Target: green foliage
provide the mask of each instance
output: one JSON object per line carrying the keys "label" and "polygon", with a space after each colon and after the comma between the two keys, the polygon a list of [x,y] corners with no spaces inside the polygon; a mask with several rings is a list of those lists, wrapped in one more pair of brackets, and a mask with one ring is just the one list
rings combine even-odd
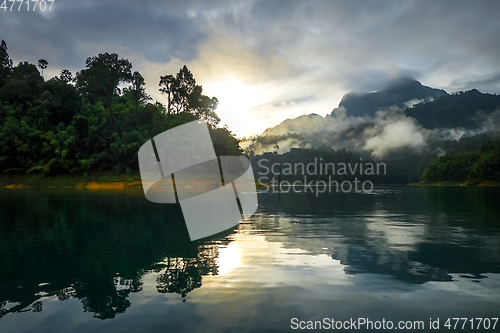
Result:
{"label": "green foliage", "polygon": [[480,149],[476,151],[460,153],[453,153],[444,155],[437,160],[426,167],[422,175],[422,180],[425,182],[456,181],[465,182],[468,184],[474,184],[485,181],[496,181],[500,180],[500,141],[495,142],[490,142],[486,144]]}
{"label": "green foliage", "polygon": [[467,152],[465,153],[457,154],[453,153],[444,155],[437,160],[426,167],[422,175],[422,180],[426,182],[455,181],[460,181],[462,182],[466,180],[474,164],[477,160],[479,156],[477,152]]}
{"label": "green foliage", "polygon": [[[149,103],[151,98],[146,94],[144,78],[139,72],[131,72],[132,65],[127,59],[119,59],[117,54],[104,53],[87,59],[86,68],[77,73],[74,80],[69,70],[62,70],[61,76],[45,81],[35,65],[24,62],[13,68],[6,49],[4,41],[0,49],[0,173],[24,173],[41,176],[45,175],[86,174],[113,171],[117,174],[129,174],[138,172],[137,152],[141,145],[154,136],[173,127],[198,119],[204,119],[208,122],[216,153],[220,155],[241,155],[239,141],[225,128],[217,128],[218,118],[214,111],[217,106],[217,100],[203,95],[201,86],[195,84],[194,78],[185,65],[177,75],[175,91],[176,112],[169,114],[161,103]],[[41,58],[39,65],[42,70],[48,63]],[[127,83],[131,85],[118,90],[118,85]]]}
{"label": "green foliage", "polygon": [[470,181],[477,179],[485,181],[500,181],[500,141],[494,143],[490,142],[485,145],[481,148],[479,158],[476,162],[472,168],[469,178]]}

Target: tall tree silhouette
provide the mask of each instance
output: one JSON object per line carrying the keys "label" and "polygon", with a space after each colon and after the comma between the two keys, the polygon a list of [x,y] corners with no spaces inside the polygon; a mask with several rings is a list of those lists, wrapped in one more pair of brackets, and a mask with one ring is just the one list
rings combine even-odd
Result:
{"label": "tall tree silhouette", "polygon": [[164,76],[160,76],[160,81],[159,85],[160,87],[159,91],[162,93],[167,94],[168,101],[167,104],[167,114],[171,114],[171,107],[173,99],[175,89],[176,89],[177,82],[176,84],[176,78],[172,75],[166,75]]}
{"label": "tall tree silhouette", "polygon": [[176,87],[173,102],[176,109],[178,113],[184,111],[189,111],[189,96],[194,92],[196,85],[196,81],[193,75],[189,70],[185,64],[176,75]]}
{"label": "tall tree silhouette", "polygon": [[47,68],[48,67],[48,63],[47,60],[43,59],[39,59],[38,62],[38,67],[41,68],[42,72],[42,78],[43,76],[43,70]]}
{"label": "tall tree silhouette", "polygon": [[151,97],[146,93],[145,86],[145,81],[142,75],[137,71],[135,71],[132,75],[132,86],[130,89],[133,95],[135,107],[136,112],[137,111],[141,102],[143,103],[151,99]]}
{"label": "tall tree silhouette", "polygon": [[13,64],[13,63],[9,56],[7,52],[8,48],[5,41],[3,39],[0,45],[0,87],[1,87],[7,78],[12,68]]}

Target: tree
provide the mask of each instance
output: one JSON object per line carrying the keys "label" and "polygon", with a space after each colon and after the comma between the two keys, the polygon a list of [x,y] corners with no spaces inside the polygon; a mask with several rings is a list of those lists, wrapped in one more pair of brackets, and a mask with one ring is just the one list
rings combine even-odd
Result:
{"label": "tree", "polygon": [[218,105],[218,101],[216,97],[211,98],[207,96],[202,94],[202,86],[196,85],[192,93],[188,97],[188,111],[192,113],[201,119],[205,119],[208,123],[214,127],[217,126],[220,121],[220,119],[215,112]]}
{"label": "tree", "polygon": [[160,82],[159,84],[160,88],[159,90],[160,92],[168,95],[167,110],[167,114],[171,114],[171,103],[172,105],[174,91],[177,85],[176,80],[176,78],[172,75],[167,75],[163,76],[160,76]]}
{"label": "tree", "polygon": [[[225,128],[215,128],[219,120],[214,111],[218,103],[217,99],[205,96],[201,86],[197,85],[187,68],[183,68],[177,77],[169,76],[164,81],[171,96],[182,95],[186,100],[181,108],[171,106],[172,114],[167,117],[165,107],[159,102],[146,103],[150,97],[146,94],[144,77],[138,72],[131,73],[130,63],[114,54],[102,54],[88,59],[86,67],[76,75],[75,84],[68,84],[72,78],[70,70],[63,70],[59,76],[45,81],[36,65],[24,62],[10,69],[10,61],[4,51],[4,69],[8,68],[8,74],[0,90],[0,173],[36,173],[43,176],[59,174],[113,171],[118,174],[139,172],[137,150],[150,138],[171,128],[202,118],[210,124],[209,131],[217,155],[240,155],[239,141]],[[119,83],[131,81],[131,85],[123,88],[124,94],[119,94]],[[0,52],[7,50],[4,42]]]}
{"label": "tree", "polygon": [[173,110],[176,115],[182,112],[189,112],[195,115],[197,118],[204,119],[213,127],[217,126],[220,120],[215,111],[218,105],[218,100],[214,97],[210,98],[203,94],[202,86],[197,85],[193,75],[185,65],[184,65],[177,74],[175,78],[171,75],[160,76],[159,91],[168,94],[167,114],[171,114]]}
{"label": "tree", "polygon": [[5,41],[3,39],[0,45],[0,87],[2,86],[7,78],[8,77],[13,65],[13,63],[9,56],[7,52],[8,49]]}
{"label": "tree", "polygon": [[27,102],[32,102],[38,90],[39,85],[43,83],[43,79],[40,74],[35,65],[24,62],[19,64],[10,71],[9,75],[0,91],[0,98],[4,101],[11,103],[17,102],[23,104]]}
{"label": "tree", "polygon": [[176,75],[176,87],[173,101],[178,113],[184,111],[189,111],[189,97],[194,91],[197,85],[193,75],[188,69],[185,64]]}
{"label": "tree", "polygon": [[139,103],[143,103],[146,102],[152,98],[146,93],[145,86],[145,81],[142,75],[137,71],[135,71],[132,75],[132,86],[130,89],[133,95],[135,107],[136,112],[137,111],[139,107]]}
{"label": "tree", "polygon": [[48,64],[48,62],[44,59],[39,59],[38,62],[38,67],[41,68],[42,72],[42,78],[43,76],[43,70],[47,68]]}
{"label": "tree", "polygon": [[72,73],[67,69],[63,69],[60,74],[60,80],[61,80],[67,83],[71,82],[73,80]]}
{"label": "tree", "polygon": [[189,100],[190,96],[194,91],[196,87],[196,81],[191,73],[185,65],[184,65],[177,74],[175,78],[171,75],[160,76],[160,92],[168,94],[167,114],[172,113],[172,107],[176,114],[186,111],[189,111]]}
{"label": "tree", "polygon": [[112,101],[114,94],[119,92],[118,85],[123,82],[130,82],[132,79],[131,69],[133,65],[126,59],[118,59],[118,54],[114,53],[110,54],[106,52],[97,56],[87,58],[86,63],[86,68],[76,74],[76,87],[89,97],[91,102],[103,101],[109,113],[109,125],[111,130],[113,126],[113,118]]}

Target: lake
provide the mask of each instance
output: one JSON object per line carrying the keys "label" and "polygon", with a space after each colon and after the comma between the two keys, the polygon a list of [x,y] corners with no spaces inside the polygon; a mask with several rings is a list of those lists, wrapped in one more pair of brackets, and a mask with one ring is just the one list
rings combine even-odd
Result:
{"label": "lake", "polygon": [[236,228],[203,240],[190,242],[179,206],[149,203],[140,189],[112,190],[92,190],[69,188],[0,189],[0,332],[277,332],[331,325],[351,325],[352,320],[365,319],[350,329],[361,331],[385,331],[375,326],[403,323],[406,328],[421,326],[420,331],[450,331],[446,325],[447,318],[468,318],[455,326],[460,332],[499,331],[500,323],[493,325],[500,314],[500,188],[456,187],[386,187],[376,187],[372,193],[325,193],[321,195],[293,193],[258,193],[259,207],[255,215],[239,224]]}

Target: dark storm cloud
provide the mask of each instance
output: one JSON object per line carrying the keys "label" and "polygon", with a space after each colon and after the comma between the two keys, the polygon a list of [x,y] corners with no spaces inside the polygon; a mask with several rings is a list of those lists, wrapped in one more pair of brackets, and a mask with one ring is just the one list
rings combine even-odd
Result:
{"label": "dark storm cloud", "polygon": [[[0,38],[5,39],[12,57],[16,62],[23,60],[34,62],[45,57],[49,62],[48,75],[55,75],[62,69],[78,70],[84,67],[86,58],[105,51],[116,52],[133,62],[134,68],[145,75],[149,93],[160,99],[157,89],[158,75],[173,73],[186,63],[204,85],[221,83],[224,77],[236,78],[248,86],[259,87],[254,93],[265,95],[253,106],[255,117],[272,112],[280,115],[272,118],[274,122],[305,113],[327,114],[338,105],[342,95],[350,91],[363,92],[381,89],[393,80],[403,77],[413,77],[424,84],[452,92],[477,88],[485,92],[496,93],[500,92],[500,44],[497,39],[500,34],[500,1],[426,1],[403,0],[399,1],[298,1],[252,0],[238,1],[83,1],[55,0],[53,13],[0,12]],[[272,125],[271,120],[261,119],[264,128]],[[309,96],[315,97],[305,103],[297,103]],[[224,107],[222,99],[219,110]]]}
{"label": "dark storm cloud", "polygon": [[82,68],[86,58],[96,54],[91,49],[87,52],[78,48],[78,44],[106,44],[127,46],[143,54],[149,60],[160,62],[167,62],[174,56],[189,61],[197,56],[196,44],[204,35],[200,28],[204,21],[188,17],[187,9],[176,11],[171,10],[170,6],[160,2],[147,4],[137,1],[61,1],[54,2],[53,11],[44,15],[38,12],[7,12],[1,13],[2,38],[7,41],[11,54],[16,61],[29,60],[33,62],[42,57],[47,58],[49,62],[64,67]]}
{"label": "dark storm cloud", "polygon": [[[57,0],[49,16],[26,11],[1,13],[3,35],[17,60],[45,56],[57,64],[75,67],[91,54],[77,54],[76,45],[83,43],[123,45],[142,53],[148,61],[168,62],[173,56],[188,62],[197,57],[199,42],[207,38],[207,34],[231,33],[246,43],[257,55],[280,55],[292,64],[296,75],[308,73],[316,66],[322,68],[323,79],[339,81],[339,75],[348,90],[372,90],[395,77],[411,75],[420,78],[426,78],[434,72],[446,77],[457,70],[464,73],[467,67],[474,68],[480,65],[487,71],[499,67],[500,45],[497,41],[500,25],[497,15],[500,10],[500,1],[369,1],[365,2],[341,1],[308,2],[300,1],[248,1],[240,2],[202,1],[198,2],[132,1],[71,1]],[[460,79],[451,77],[448,83]]]}
{"label": "dark storm cloud", "polygon": [[288,56],[298,67],[308,68],[313,64],[322,66],[325,81],[331,73],[337,81],[339,72],[349,90],[370,90],[380,88],[380,81],[385,82],[397,77],[410,75],[422,80],[435,74],[441,76],[441,80],[432,80],[443,86],[449,85],[452,75],[465,75],[479,69],[488,72],[499,68],[500,45],[497,41],[500,30],[500,22],[496,17],[500,9],[499,1],[372,1],[363,3],[350,1],[320,2],[302,2],[260,1],[253,6],[251,16],[247,16],[240,26],[248,35],[257,37],[260,46],[268,52]]}

